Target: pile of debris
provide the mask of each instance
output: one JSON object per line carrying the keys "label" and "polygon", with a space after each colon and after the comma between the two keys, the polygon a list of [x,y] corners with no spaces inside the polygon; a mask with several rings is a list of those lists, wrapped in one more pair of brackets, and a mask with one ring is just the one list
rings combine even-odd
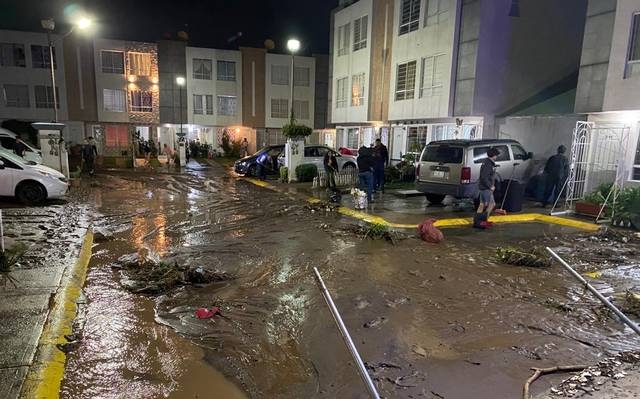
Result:
{"label": "pile of debris", "polygon": [[543,249],[537,247],[527,250],[522,250],[512,247],[497,247],[496,254],[498,260],[503,263],[520,266],[537,267],[550,267],[552,263],[551,258]]}
{"label": "pile of debris", "polygon": [[311,213],[320,212],[336,212],[340,206],[339,204],[324,201],[321,202],[313,203],[305,205],[304,209],[311,212]]}
{"label": "pile of debris", "polygon": [[373,223],[364,225],[360,224],[356,225],[349,225],[337,228],[333,228],[330,224],[323,223],[318,226],[323,230],[330,232],[334,236],[345,237],[354,235],[361,239],[384,240],[394,245],[399,241],[408,238],[409,235],[396,231],[388,229],[385,225]]}
{"label": "pile of debris", "polygon": [[216,270],[210,270],[201,266],[197,267],[181,266],[176,262],[173,263],[157,262],[148,258],[142,257],[137,254],[129,254],[121,257],[112,267],[123,269],[124,278],[122,282],[123,286],[128,290],[135,293],[141,293],[154,295],[159,294],[180,286],[206,284],[222,281],[230,280],[232,277],[225,272]]}

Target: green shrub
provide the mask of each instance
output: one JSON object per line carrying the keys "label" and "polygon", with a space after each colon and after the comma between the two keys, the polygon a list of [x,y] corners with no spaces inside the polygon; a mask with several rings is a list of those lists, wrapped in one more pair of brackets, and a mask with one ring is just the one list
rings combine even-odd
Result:
{"label": "green shrub", "polygon": [[396,182],[400,180],[401,174],[399,169],[393,166],[389,166],[385,168],[384,172],[385,182]]}
{"label": "green shrub", "polygon": [[290,138],[297,138],[310,136],[312,133],[312,128],[301,124],[296,124],[293,119],[290,123],[284,126],[282,132],[285,137]]}
{"label": "green shrub", "polygon": [[318,172],[316,166],[312,164],[302,164],[297,166],[295,170],[296,175],[298,182],[308,182],[313,181],[314,177],[318,176]]}
{"label": "green shrub", "polygon": [[284,166],[281,166],[279,170],[280,177],[280,181],[284,183],[288,182],[288,168]]}
{"label": "green shrub", "polygon": [[232,140],[226,131],[222,134],[221,146],[225,156],[232,158],[240,158],[241,152],[242,142],[240,139],[236,140]]}

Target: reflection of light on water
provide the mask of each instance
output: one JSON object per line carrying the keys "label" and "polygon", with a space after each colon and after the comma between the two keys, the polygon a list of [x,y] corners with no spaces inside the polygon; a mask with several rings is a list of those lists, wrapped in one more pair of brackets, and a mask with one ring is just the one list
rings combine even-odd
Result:
{"label": "reflection of light on water", "polygon": [[166,235],[166,215],[163,213],[159,213],[154,219],[155,224],[158,229],[154,243],[153,247],[155,251],[159,253],[161,256],[165,254],[167,250],[168,244],[168,239]]}
{"label": "reflection of light on water", "polygon": [[279,284],[286,282],[288,277],[290,276],[292,270],[292,266],[290,260],[288,259],[284,259],[282,266],[277,274],[273,279],[274,283]]}
{"label": "reflection of light on water", "polygon": [[166,216],[162,211],[152,218],[147,218],[138,215],[134,216],[133,221],[132,236],[134,245],[139,250],[145,247],[145,240],[150,240],[148,243],[151,249],[162,256],[166,253],[170,243],[170,239],[167,237],[166,228],[167,220]]}
{"label": "reflection of light on water", "polygon": [[271,344],[276,345],[283,344],[290,340],[291,335],[298,336],[298,329],[307,317],[307,311],[305,305],[308,299],[308,295],[302,291],[297,294],[284,293],[278,297],[278,304],[273,313],[273,317],[266,324],[266,334],[267,338]]}

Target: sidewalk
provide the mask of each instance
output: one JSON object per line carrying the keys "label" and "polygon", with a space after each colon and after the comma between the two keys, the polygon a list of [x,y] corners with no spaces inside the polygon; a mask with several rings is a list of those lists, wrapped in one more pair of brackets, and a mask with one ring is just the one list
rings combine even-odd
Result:
{"label": "sidewalk", "polygon": [[[3,210],[5,234],[11,242],[22,242],[29,247],[23,259],[13,267],[10,276],[16,281],[15,286],[4,278],[0,286],[0,345],[3,349],[0,356],[0,398],[14,399],[20,397],[21,390],[28,390],[26,397],[57,397],[64,366],[64,353],[56,348],[56,344],[65,342],[64,335],[69,334],[75,314],[75,304],[84,280],[80,271],[87,266],[92,243],[85,217],[87,211],[70,204],[32,208],[12,208]],[[84,253],[84,259],[79,259],[80,253]],[[70,292],[71,287],[76,288],[75,292]]]}

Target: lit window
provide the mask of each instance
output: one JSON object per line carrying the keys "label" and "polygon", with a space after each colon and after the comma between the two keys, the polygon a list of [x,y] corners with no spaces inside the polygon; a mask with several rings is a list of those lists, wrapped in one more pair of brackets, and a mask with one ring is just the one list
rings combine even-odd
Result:
{"label": "lit window", "polygon": [[448,17],[448,0],[427,0],[426,14],[425,19],[425,26],[440,24],[446,21]]}
{"label": "lit window", "polygon": [[153,108],[152,93],[148,91],[132,90],[134,91],[130,91],[130,100],[131,112],[153,112]]}
{"label": "lit window", "polygon": [[294,100],[293,104],[294,112],[294,117],[297,119],[309,119],[309,101],[303,100]]}
{"label": "lit window", "polygon": [[130,75],[143,76],[149,76],[151,73],[151,56],[149,53],[145,53],[129,52],[128,55],[129,64],[128,67],[128,71]]}
{"label": "lit window", "polygon": [[358,148],[359,146],[359,141],[360,133],[358,128],[351,128],[347,130],[347,147],[350,148]]}
{"label": "lit window", "polygon": [[368,18],[366,15],[362,17],[354,20],[354,35],[353,52],[367,47]]}
{"label": "lit window", "polygon": [[445,66],[446,59],[444,54],[427,57],[422,59],[420,89],[420,97],[434,97],[442,94],[444,82]]}
{"label": "lit window", "polygon": [[[51,67],[49,50],[49,46],[31,45],[32,65],[33,68],[49,68]],[[56,53],[55,48],[53,48],[53,52],[54,68],[57,68]]]}
{"label": "lit window", "polygon": [[193,78],[201,80],[212,80],[212,60],[208,59],[193,59]]}
{"label": "lit window", "polygon": [[129,136],[128,125],[121,125],[109,124],[105,126],[105,147],[112,147],[121,148],[129,146]]}
{"label": "lit window", "polygon": [[271,99],[271,118],[288,118],[289,110],[288,99]]}
{"label": "lit window", "polygon": [[[51,86],[35,86],[35,94],[36,108],[54,108],[54,100],[53,91]],[[59,99],[59,94],[58,87],[56,87],[56,98]],[[57,108],[60,108],[60,101],[57,101]]]}
{"label": "lit window", "polygon": [[401,0],[400,12],[399,35],[403,35],[416,30],[419,28],[420,8],[420,4],[421,0]]}
{"label": "lit window", "polygon": [[103,105],[104,111],[111,112],[126,112],[126,94],[124,90],[110,89],[103,89]]}
{"label": "lit window", "polygon": [[310,83],[310,69],[307,67],[295,67],[294,72],[294,82],[295,86],[304,87],[309,87]]}
{"label": "lit window", "polygon": [[337,52],[338,56],[341,56],[347,54],[349,50],[350,26],[349,22],[348,24],[343,25],[338,28],[337,43]]}
{"label": "lit window", "polygon": [[0,66],[26,67],[25,54],[24,46],[22,44],[10,43],[0,43]]}
{"label": "lit window", "polygon": [[237,113],[237,96],[217,96],[217,109],[219,115],[230,116],[235,116]]}
{"label": "lit window", "polygon": [[124,74],[124,53],[117,51],[101,51],[102,72],[105,73]]}
{"label": "lit window", "polygon": [[28,108],[30,107],[29,92],[28,86],[24,85],[4,84],[3,89],[4,103],[6,107]]}
{"label": "lit window", "polygon": [[395,96],[395,101],[413,99],[415,94],[416,61],[411,61],[411,62],[400,64],[397,67],[396,87]]}
{"label": "lit window", "polygon": [[232,61],[217,61],[217,81],[236,81],[236,63]]}
{"label": "lit window", "polygon": [[274,85],[289,85],[289,79],[290,71],[289,66],[285,65],[271,65],[271,83]]}
{"label": "lit window", "polygon": [[352,75],[351,100],[351,106],[360,106],[364,105],[364,87],[365,73],[360,73],[362,74]]}
{"label": "lit window", "polygon": [[348,96],[348,78],[344,77],[346,78],[337,79],[336,86],[336,108],[343,108],[347,106]]}
{"label": "lit window", "polygon": [[194,114],[205,115],[213,115],[213,95],[193,95],[194,103]]}

